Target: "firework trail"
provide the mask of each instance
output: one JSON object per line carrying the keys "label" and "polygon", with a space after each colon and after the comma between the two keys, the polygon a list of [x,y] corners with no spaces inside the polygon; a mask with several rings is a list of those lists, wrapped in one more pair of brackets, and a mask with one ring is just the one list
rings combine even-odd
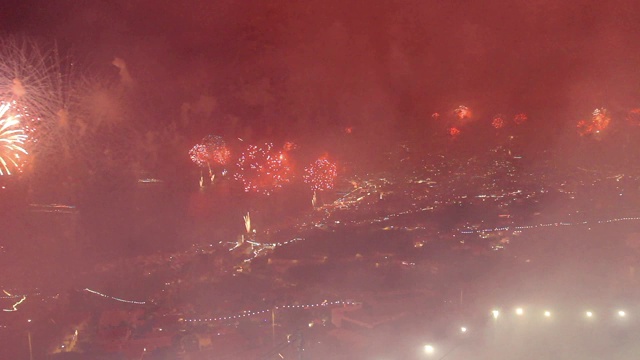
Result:
{"label": "firework trail", "polygon": [[318,200],[317,197],[317,191],[321,191],[333,189],[336,177],[337,177],[337,167],[335,163],[329,161],[326,157],[322,157],[307,167],[305,169],[305,173],[303,176],[303,181],[308,184],[313,191],[312,204],[315,207]]}
{"label": "firework trail", "polygon": [[[212,183],[215,177],[212,166],[219,165],[223,165],[227,164],[230,158],[230,151],[223,139],[219,136],[210,135],[202,139],[201,143],[195,145],[190,149],[189,154],[192,161],[200,168],[208,168],[210,180]],[[204,183],[203,176],[201,173],[200,186],[202,187]]]}

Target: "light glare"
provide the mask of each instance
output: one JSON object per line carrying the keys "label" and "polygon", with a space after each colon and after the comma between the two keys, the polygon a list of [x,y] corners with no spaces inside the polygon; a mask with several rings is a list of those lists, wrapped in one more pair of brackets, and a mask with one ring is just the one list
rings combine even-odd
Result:
{"label": "light glare", "polygon": [[496,319],[499,317],[500,312],[497,310],[493,310],[492,313],[493,318]]}
{"label": "light glare", "polygon": [[431,345],[425,345],[424,348],[425,353],[428,354],[433,354],[435,352],[435,348]]}

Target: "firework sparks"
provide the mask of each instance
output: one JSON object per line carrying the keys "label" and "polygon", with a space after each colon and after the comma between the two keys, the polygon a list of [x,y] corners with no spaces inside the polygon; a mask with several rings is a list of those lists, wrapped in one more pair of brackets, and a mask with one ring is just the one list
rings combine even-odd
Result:
{"label": "firework sparks", "polygon": [[244,223],[246,232],[249,233],[251,232],[251,221],[250,214],[248,211],[246,215],[243,215]]}
{"label": "firework sparks", "polygon": [[455,137],[459,135],[461,132],[458,128],[454,127],[450,127],[447,131],[447,132],[451,137]]}
{"label": "firework sparks", "polygon": [[[213,172],[212,165],[223,165],[227,164],[230,157],[230,152],[223,139],[219,136],[210,135],[202,139],[202,143],[194,145],[190,150],[189,155],[192,161],[201,168],[208,168],[210,181],[213,183],[215,176]],[[200,186],[203,187],[204,181],[203,176],[201,173]]]}
{"label": "firework sparks", "polygon": [[208,162],[219,165],[223,165],[227,164],[230,158],[230,151],[226,145],[223,139],[219,136],[209,135],[203,139],[202,143],[206,148],[208,155]]}
{"label": "firework sparks", "polygon": [[206,166],[210,168],[212,164],[223,165],[227,163],[230,157],[230,152],[223,139],[218,136],[208,135],[210,136],[205,137],[200,144],[196,144],[189,152],[190,157],[193,162],[200,167],[204,167]]}
{"label": "firework sparks", "polygon": [[459,120],[469,119],[471,116],[471,111],[467,106],[461,105],[455,109],[454,113],[458,119]]}
{"label": "firework sparks", "polygon": [[496,129],[500,129],[504,127],[505,125],[504,116],[500,114],[498,114],[493,117],[491,125]]}
{"label": "firework sparks", "polygon": [[336,164],[331,162],[325,158],[320,158],[309,166],[305,168],[305,173],[303,177],[305,183],[309,184],[312,190],[316,191],[320,191],[332,189],[334,186],[335,179],[337,175],[337,169]]}
{"label": "firework sparks", "polygon": [[516,114],[513,119],[514,123],[518,125],[522,124],[528,120],[528,116],[524,113],[518,113],[520,114]]}
{"label": "firework sparks", "polygon": [[632,125],[636,126],[640,126],[640,108],[634,108],[628,112],[626,119]]}
{"label": "firework sparks", "polygon": [[298,147],[299,146],[295,143],[290,141],[286,141],[283,147],[284,152],[285,151],[292,151],[297,149]]}
{"label": "firework sparks", "polygon": [[[57,128],[67,126],[67,110],[73,101],[72,98],[78,93],[71,90],[71,82],[73,70],[73,63],[70,59],[60,56],[56,46],[42,47],[36,42],[25,38],[9,37],[0,40],[0,93],[0,97],[11,103],[11,111],[22,116],[21,123],[31,142],[36,142],[45,138],[57,135]],[[56,138],[50,141],[52,146],[59,146],[60,139]]]}
{"label": "firework sparks", "polygon": [[207,150],[205,146],[201,144],[197,144],[189,150],[189,155],[191,159],[196,165],[200,167],[204,167],[207,166],[208,162],[207,160],[208,158]]}
{"label": "firework sparks", "polygon": [[605,108],[598,108],[593,111],[591,121],[580,120],[577,125],[578,131],[582,136],[589,135],[599,135],[608,127],[611,120],[610,116]]}
{"label": "firework sparks", "polygon": [[246,192],[251,191],[269,195],[274,191],[290,181],[291,169],[288,164],[286,155],[281,151],[275,151],[272,143],[267,143],[262,147],[251,145],[241,155],[236,164],[238,169],[234,176],[235,179],[241,181]]}
{"label": "firework sparks", "polygon": [[20,172],[23,161],[23,155],[29,155],[24,146],[28,137],[21,125],[20,121],[16,117],[9,115],[10,103],[3,103],[0,107],[0,175],[12,175],[12,170]]}

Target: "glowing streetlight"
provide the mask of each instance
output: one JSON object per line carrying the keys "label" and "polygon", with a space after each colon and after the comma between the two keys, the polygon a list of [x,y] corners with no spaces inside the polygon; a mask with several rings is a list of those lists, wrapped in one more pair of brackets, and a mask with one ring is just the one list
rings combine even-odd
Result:
{"label": "glowing streetlight", "polygon": [[515,311],[518,316],[522,316],[524,313],[524,309],[520,307],[518,309],[517,307]]}
{"label": "glowing streetlight", "polygon": [[592,311],[586,311],[585,315],[587,316],[585,317],[592,318],[594,314],[593,313]]}
{"label": "glowing streetlight", "polygon": [[424,348],[424,352],[429,355],[431,355],[435,353],[435,348],[431,345],[425,345]]}
{"label": "glowing streetlight", "polygon": [[622,310],[619,310],[617,314],[618,314],[619,317],[626,317],[626,312]]}
{"label": "glowing streetlight", "polygon": [[551,312],[549,311],[544,311],[544,316],[548,318],[551,317]]}
{"label": "glowing streetlight", "polygon": [[492,315],[494,319],[497,319],[498,318],[500,314],[499,310],[492,310]]}
{"label": "glowing streetlight", "polygon": [[467,328],[463,326],[463,327],[460,328],[461,333],[465,333],[467,332]]}

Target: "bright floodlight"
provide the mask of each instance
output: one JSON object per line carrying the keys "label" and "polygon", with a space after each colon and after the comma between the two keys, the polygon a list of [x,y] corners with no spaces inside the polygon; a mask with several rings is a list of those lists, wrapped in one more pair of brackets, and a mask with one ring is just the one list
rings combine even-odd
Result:
{"label": "bright floodlight", "polygon": [[523,308],[522,308],[518,307],[520,308],[516,308],[515,313],[516,311],[516,314],[520,316],[524,314],[524,312]]}
{"label": "bright floodlight", "polygon": [[620,317],[624,317],[626,316],[626,312],[622,310],[619,310],[618,312],[618,316]]}
{"label": "bright floodlight", "polygon": [[462,333],[466,333],[467,332],[467,328],[463,326],[463,327],[460,328],[460,330]]}
{"label": "bright floodlight", "polygon": [[545,311],[544,314],[545,317],[551,317],[551,312],[549,311]]}
{"label": "bright floodlight", "polygon": [[431,345],[425,345],[424,348],[424,352],[427,354],[433,354],[435,352],[435,348]]}
{"label": "bright floodlight", "polygon": [[494,319],[497,319],[500,313],[498,310],[492,310],[492,315]]}
{"label": "bright floodlight", "polygon": [[594,317],[593,316],[593,312],[591,311],[586,311],[586,313],[585,313],[588,318]]}

